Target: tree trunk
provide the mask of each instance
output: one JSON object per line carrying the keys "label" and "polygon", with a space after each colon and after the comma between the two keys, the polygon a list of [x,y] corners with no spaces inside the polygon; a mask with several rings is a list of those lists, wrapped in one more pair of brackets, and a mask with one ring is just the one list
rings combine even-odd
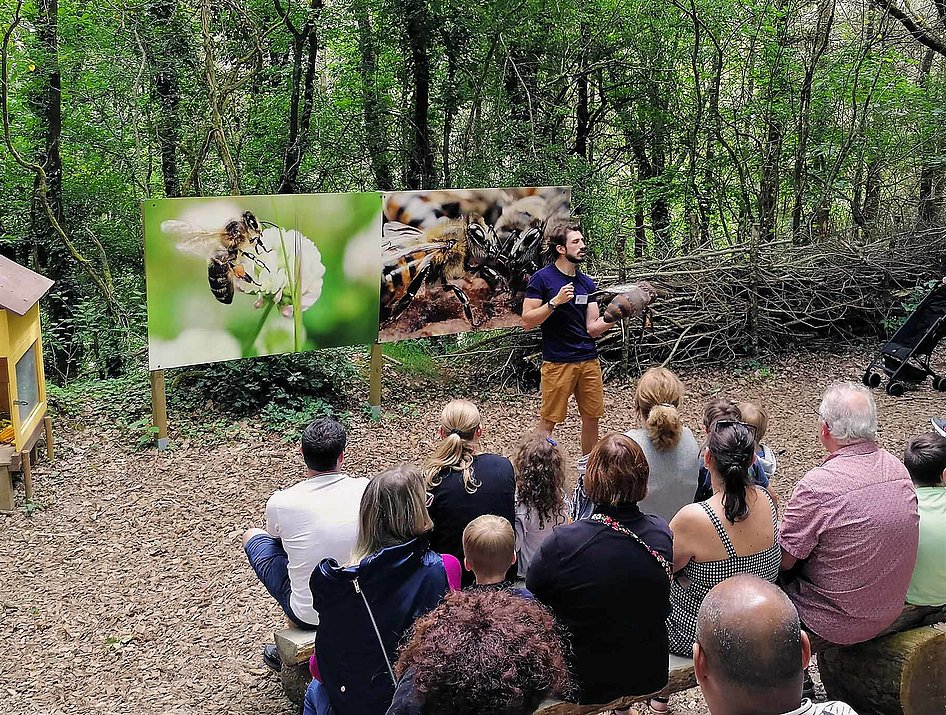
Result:
{"label": "tree trunk", "polygon": [[[919,184],[918,222],[921,226],[928,226],[937,223],[939,211],[938,201],[935,195],[935,186],[937,178],[942,170],[930,163],[924,163],[921,168]],[[924,56],[920,66],[919,81],[920,86],[928,91],[929,81],[934,55],[933,49],[928,49]],[[936,137],[937,143],[939,143],[939,137]]]}
{"label": "tree trunk", "polygon": [[893,634],[853,646],[829,649],[818,656],[819,671],[829,698],[842,700],[859,712],[874,712],[892,715],[942,715],[946,706],[946,623],[935,626],[927,626]]}
{"label": "tree trunk", "polygon": [[409,145],[406,184],[410,189],[428,189],[434,186],[434,166],[429,121],[430,85],[430,64],[427,44],[429,21],[426,0],[405,0],[405,27],[411,59],[413,86],[413,95],[411,112],[412,122]]}
{"label": "tree trunk", "polygon": [[363,102],[363,114],[366,146],[376,187],[383,192],[395,189],[389,166],[387,129],[381,97],[377,84],[378,65],[374,37],[367,4],[361,1],[357,9],[358,39],[359,47]]}
{"label": "tree trunk", "polygon": [[[577,90],[576,125],[576,137],[573,151],[578,156],[584,159],[588,159],[588,142],[591,126],[589,104],[589,87],[588,74],[586,69],[587,63],[587,52],[580,52],[578,74],[576,78]],[[585,34],[584,27],[581,34],[584,39]]]}
{"label": "tree trunk", "polygon": [[[36,6],[36,38],[38,45],[36,60],[36,89],[29,102],[43,131],[41,146],[36,153],[36,161],[46,172],[46,195],[56,222],[65,227],[63,200],[63,167],[60,148],[62,125],[61,79],[58,50],[58,0],[39,0]],[[83,352],[74,318],[79,299],[76,280],[68,254],[51,224],[40,198],[39,176],[34,181],[31,218],[31,225],[38,271],[57,280],[46,304],[49,315],[48,326],[55,337],[45,343],[52,359],[47,361],[54,373],[64,380],[68,379],[76,362],[81,361]]]}
{"label": "tree trunk", "polygon": [[808,236],[801,233],[802,217],[807,181],[807,153],[810,130],[810,108],[816,67],[828,44],[833,23],[835,6],[835,0],[819,0],[819,14],[810,61],[806,67],[799,98],[798,143],[793,174],[795,189],[792,213],[792,225],[793,243],[800,244],[808,242]]}
{"label": "tree trunk", "polygon": [[[292,71],[291,78],[289,124],[286,148],[277,192],[281,194],[293,194],[299,192],[299,175],[302,162],[309,145],[310,126],[314,95],[315,66],[318,48],[316,24],[310,19],[300,28],[296,28],[290,18],[287,8],[284,12],[278,0],[275,0],[276,8],[292,37]],[[321,0],[311,0],[310,9],[320,9],[322,5]]]}
{"label": "tree trunk", "polygon": [[165,197],[180,197],[180,180],[177,156],[180,139],[181,120],[179,110],[181,95],[178,70],[185,61],[186,45],[186,35],[178,16],[178,0],[154,0],[145,5],[149,26],[144,29],[145,44],[148,61],[151,67],[151,95],[157,105],[158,115],[155,130],[161,159],[162,181]]}

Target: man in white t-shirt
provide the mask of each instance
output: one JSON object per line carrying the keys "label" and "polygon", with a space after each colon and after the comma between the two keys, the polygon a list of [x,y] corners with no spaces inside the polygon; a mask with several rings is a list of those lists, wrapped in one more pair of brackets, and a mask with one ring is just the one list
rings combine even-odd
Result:
{"label": "man in white t-shirt", "polygon": [[857,715],[851,707],[839,701],[816,703],[802,698],[803,670],[809,663],[811,651],[807,635],[801,629],[797,611],[788,597],[774,585],[755,576],[744,574],[727,579],[712,589],[704,599],[699,612],[696,642],[693,647],[695,673],[711,715]]}
{"label": "man in white t-shirt", "polygon": [[[302,435],[301,450],[307,469],[306,479],[286,489],[277,491],[266,501],[266,529],[249,529],[243,534],[242,543],[250,564],[267,590],[279,604],[291,622],[300,628],[315,629],[319,622],[318,613],[313,609],[309,578],[322,559],[331,557],[342,564],[348,560],[358,534],[360,500],[369,480],[352,478],[342,472],[347,436],[343,425],[331,418],[322,418],[310,423]],[[274,645],[264,648],[264,662],[276,670],[279,664]]]}

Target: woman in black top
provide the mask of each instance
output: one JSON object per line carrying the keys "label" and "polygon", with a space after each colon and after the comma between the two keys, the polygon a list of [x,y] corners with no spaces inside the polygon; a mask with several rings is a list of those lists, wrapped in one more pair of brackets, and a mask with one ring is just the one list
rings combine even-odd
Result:
{"label": "woman in black top", "polygon": [[604,704],[624,695],[644,695],[660,691],[668,682],[669,650],[665,620],[670,612],[670,573],[672,569],[672,535],[664,518],[643,514],[636,503],[647,494],[648,466],[640,446],[624,434],[610,433],[591,451],[584,485],[589,498],[597,504],[593,516],[556,529],[543,544],[528,570],[526,586],[540,601],[547,605],[570,634],[573,652],[572,664],[579,691],[579,703]]}
{"label": "woman in black top", "polygon": [[[428,511],[435,525],[430,537],[430,546],[435,552],[451,554],[463,562],[462,533],[466,526],[479,515],[490,514],[502,517],[515,526],[515,476],[511,462],[506,458],[498,455],[479,452],[479,442],[482,432],[480,416],[476,406],[465,400],[453,400],[444,407],[441,416],[440,436],[443,440],[426,463],[423,470],[428,490]],[[463,587],[473,584],[475,579],[472,573],[464,569],[462,579]],[[507,577],[515,578],[516,570],[513,564]]]}

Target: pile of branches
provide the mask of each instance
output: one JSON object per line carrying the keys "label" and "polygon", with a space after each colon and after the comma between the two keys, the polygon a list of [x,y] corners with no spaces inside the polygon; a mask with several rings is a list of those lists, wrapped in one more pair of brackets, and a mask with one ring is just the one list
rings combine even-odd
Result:
{"label": "pile of branches", "polygon": [[[800,347],[843,346],[885,335],[884,323],[902,319],[904,302],[932,278],[946,251],[946,228],[936,228],[850,242],[838,237],[829,242],[796,246],[789,239],[760,245],[758,241],[668,258],[640,260],[627,266],[599,265],[593,273],[599,287],[641,280],[651,281],[660,293],[650,307],[644,325],[629,319],[607,333],[598,343],[606,378],[633,373],[654,364],[720,364]],[[493,365],[489,378],[530,388],[538,384],[538,369],[541,362],[539,331],[515,330],[476,338],[454,357],[473,357],[479,365]]]}

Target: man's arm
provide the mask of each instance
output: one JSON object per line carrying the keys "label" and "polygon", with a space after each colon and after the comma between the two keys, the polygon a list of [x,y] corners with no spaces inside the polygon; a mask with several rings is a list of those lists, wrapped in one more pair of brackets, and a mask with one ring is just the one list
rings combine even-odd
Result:
{"label": "man's arm", "polygon": [[607,323],[600,315],[600,310],[598,304],[592,300],[590,300],[587,307],[586,324],[586,330],[591,338],[598,338],[610,329],[616,323]]}
{"label": "man's arm", "polygon": [[541,298],[526,298],[523,303],[522,322],[525,329],[530,329],[541,325],[554,311],[560,305],[571,300],[574,296],[574,286],[569,282],[552,298],[547,302],[543,302]]}

